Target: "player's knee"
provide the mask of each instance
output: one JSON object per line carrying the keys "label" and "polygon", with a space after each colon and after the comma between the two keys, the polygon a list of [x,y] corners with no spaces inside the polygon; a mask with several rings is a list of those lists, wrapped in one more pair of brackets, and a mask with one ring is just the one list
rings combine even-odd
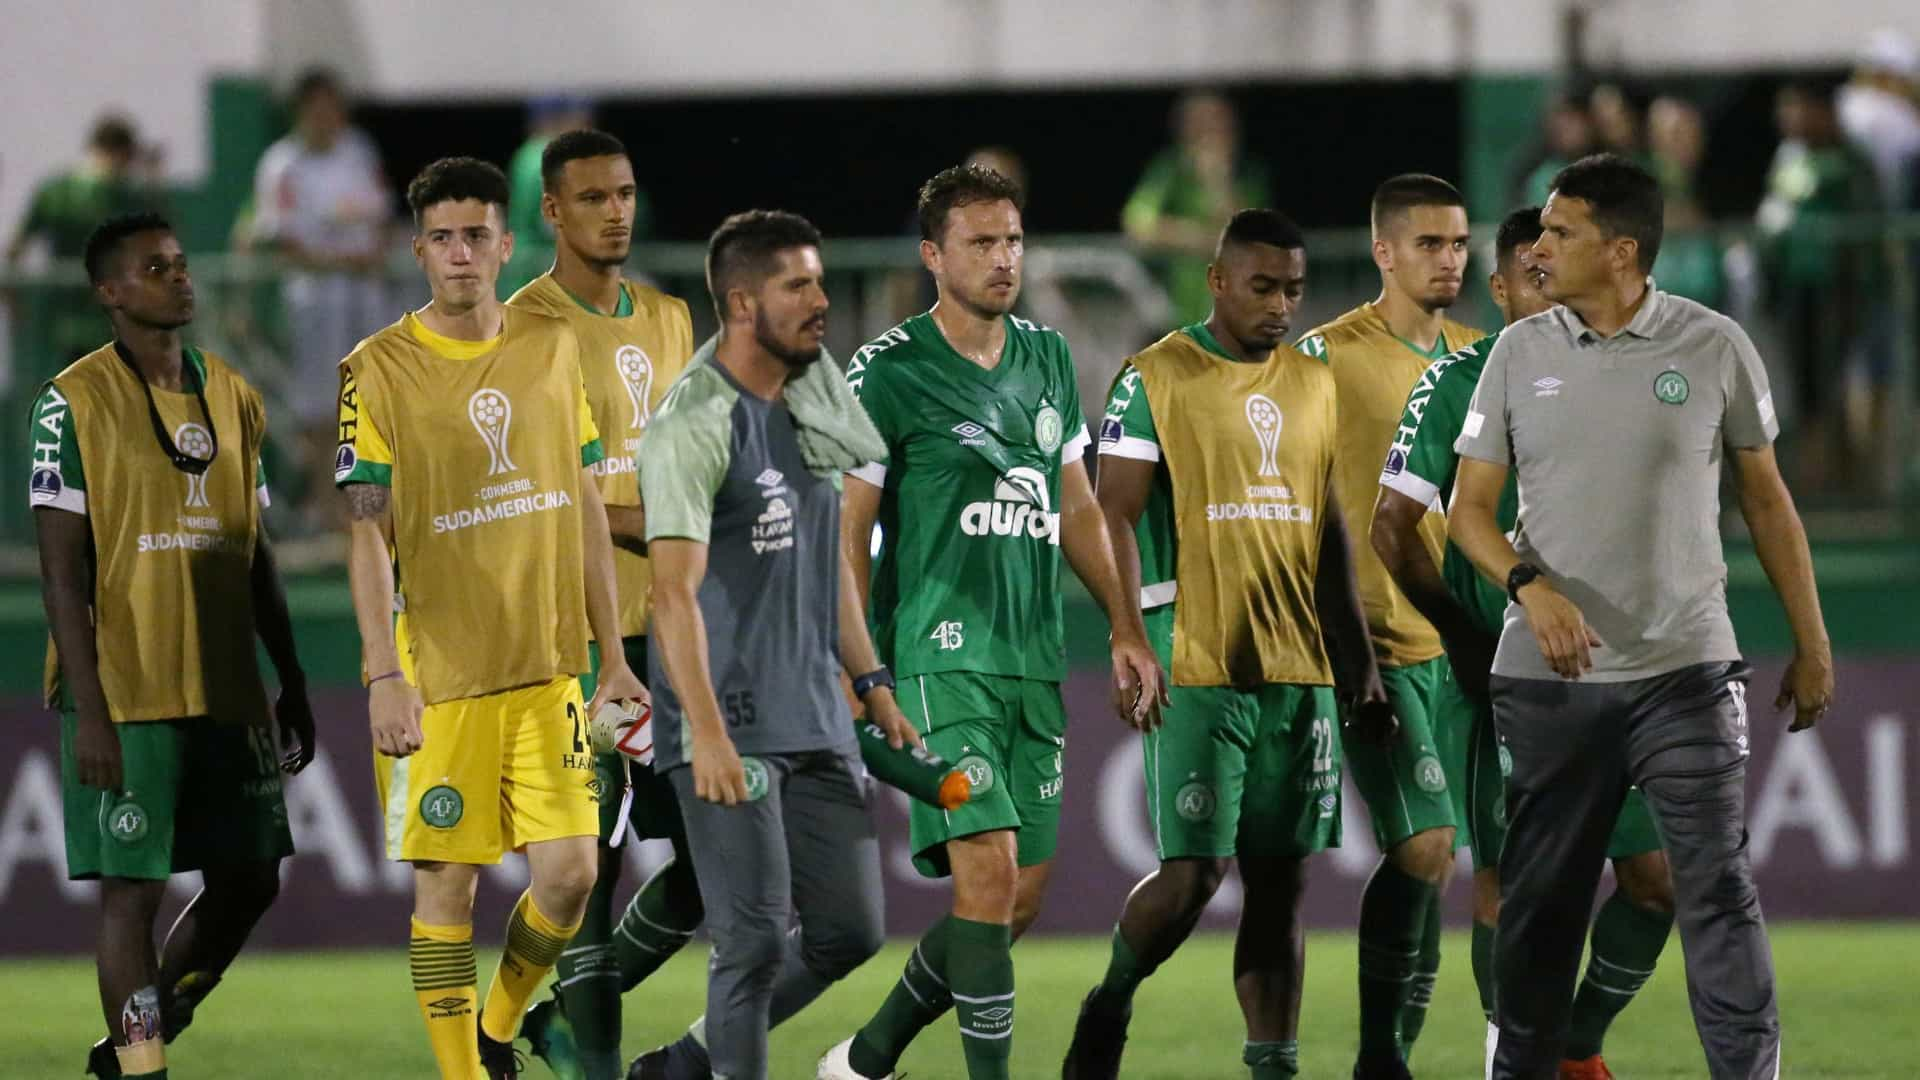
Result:
{"label": "player's knee", "polygon": [[539,879],[535,883],[535,891],[545,911],[549,902],[555,911],[576,913],[583,910],[597,880],[598,868],[596,858],[577,858],[553,861],[544,867]]}
{"label": "player's knee", "polygon": [[1670,870],[1663,852],[1656,852],[1617,861],[1615,867],[1616,880],[1626,900],[1636,907],[1659,914],[1671,916],[1675,909],[1675,896]]}
{"label": "player's knee", "polygon": [[1222,858],[1172,859],[1163,863],[1159,871],[1160,876],[1174,885],[1181,901],[1182,910],[1189,912],[1205,906],[1223,884],[1230,867],[1230,860]]}
{"label": "player's knee", "polygon": [[149,923],[155,918],[165,891],[165,882],[122,878],[102,878],[101,883],[101,909],[106,918],[144,920]]}
{"label": "player's knee", "polygon": [[[223,876],[218,883],[223,902],[238,910],[257,916],[265,912],[276,900],[280,891],[279,865],[276,861],[251,867],[229,878]],[[208,888],[216,887],[213,881],[209,879]]]}
{"label": "player's knee", "polygon": [[1390,857],[1398,869],[1411,876],[1438,885],[1444,881],[1453,860],[1453,842],[1456,831],[1451,827],[1442,827],[1423,831],[1408,838],[1393,848]]}

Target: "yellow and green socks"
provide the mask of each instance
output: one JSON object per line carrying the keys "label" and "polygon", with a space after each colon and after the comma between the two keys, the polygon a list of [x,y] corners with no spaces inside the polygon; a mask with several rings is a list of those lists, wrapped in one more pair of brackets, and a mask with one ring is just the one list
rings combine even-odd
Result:
{"label": "yellow and green socks", "polygon": [[481,1016],[481,1028],[488,1037],[500,1042],[511,1042],[517,1035],[522,1015],[542,979],[551,971],[564,948],[579,928],[579,924],[560,926],[541,913],[528,891],[521,896],[508,922],[506,944],[495,972]]}
{"label": "yellow and green socks", "polygon": [[1010,928],[1005,925],[977,922],[956,917],[949,920],[947,981],[954,1003],[969,1080],[1008,1080],[1012,1043],[1015,997]]}
{"label": "yellow and green socks", "polygon": [[441,926],[425,924],[416,917],[412,920],[409,954],[411,972],[418,1005],[425,1022],[432,1051],[442,1077],[468,1080],[479,1073],[480,1065],[475,1035],[475,1017],[478,1002],[477,977],[471,925]]}

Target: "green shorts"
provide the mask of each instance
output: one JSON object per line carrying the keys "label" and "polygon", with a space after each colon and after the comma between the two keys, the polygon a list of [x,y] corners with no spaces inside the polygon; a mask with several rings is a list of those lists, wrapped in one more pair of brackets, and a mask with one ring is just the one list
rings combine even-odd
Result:
{"label": "green shorts", "polygon": [[972,800],[955,810],[946,812],[915,800],[910,802],[910,843],[915,867],[926,877],[945,877],[951,872],[944,844],[950,840],[997,830],[1017,830],[1018,865],[1031,866],[1050,862],[1056,850],[1063,781],[1066,718],[1058,683],[969,672],[945,672],[902,677],[895,692],[901,710],[921,733],[927,749],[965,769],[973,783]]}
{"label": "green shorts", "polygon": [[[599,804],[600,841],[603,845],[611,839],[620,820],[620,810],[630,785],[633,797],[627,813],[627,835],[634,839],[666,839],[684,842],[684,827],[677,798],[667,777],[616,752],[595,754],[593,787]],[[623,638],[623,648],[629,667],[645,682],[648,670],[647,638],[642,634]],[[590,643],[591,671],[580,679],[583,696],[590,702],[596,686],[600,666],[598,643]]]}
{"label": "green shorts", "polygon": [[[1511,769],[1511,756],[1499,745],[1490,703],[1467,696],[1451,678],[1442,692],[1440,710],[1451,716],[1466,715],[1469,723],[1463,771],[1466,809],[1460,833],[1472,848],[1475,872],[1496,868],[1507,830],[1505,779]],[[1640,788],[1630,787],[1609,839],[1607,857],[1614,860],[1629,858],[1661,849],[1662,845],[1652,813]]]}
{"label": "green shorts", "polygon": [[1379,673],[1400,726],[1395,744],[1384,748],[1355,742],[1345,748],[1356,785],[1368,808],[1376,842],[1383,852],[1422,832],[1458,824],[1441,742],[1436,735],[1434,721],[1436,701],[1441,687],[1454,681],[1445,656],[1402,668],[1382,668]]}
{"label": "green shorts", "polygon": [[[1252,856],[1302,857],[1339,845],[1341,834],[1341,757],[1335,696],[1330,686],[1271,685],[1247,690],[1224,687],[1171,687],[1162,726],[1142,739],[1147,797],[1159,858]],[[1164,670],[1171,671],[1172,606],[1147,613],[1148,631]]]}
{"label": "green shorts", "polygon": [[163,881],[173,873],[278,860],[294,853],[278,763],[279,755],[268,729],[238,724],[218,724],[204,718],[115,724],[123,761],[122,790],[111,792],[80,784],[74,750],[77,717],[67,712],[60,717],[60,754],[68,872],[71,879],[121,878]]}

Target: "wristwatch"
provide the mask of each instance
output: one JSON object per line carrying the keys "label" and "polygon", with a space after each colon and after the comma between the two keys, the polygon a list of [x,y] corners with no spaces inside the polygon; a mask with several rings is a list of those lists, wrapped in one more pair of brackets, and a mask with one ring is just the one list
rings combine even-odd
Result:
{"label": "wristwatch", "polygon": [[1539,567],[1525,561],[1515,565],[1509,573],[1507,580],[1507,592],[1511,602],[1520,603],[1517,591],[1541,577],[1542,573]]}
{"label": "wristwatch", "polygon": [[896,688],[896,679],[888,667],[882,666],[876,670],[852,679],[852,687],[855,697],[862,700],[874,689],[882,687],[892,690]]}

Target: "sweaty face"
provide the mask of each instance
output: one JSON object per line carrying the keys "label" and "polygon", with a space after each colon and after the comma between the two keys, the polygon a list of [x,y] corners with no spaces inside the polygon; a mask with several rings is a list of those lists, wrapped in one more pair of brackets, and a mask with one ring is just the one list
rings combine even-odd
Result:
{"label": "sweaty face", "polygon": [[935,276],[941,296],[981,316],[1002,316],[1012,309],[1019,295],[1024,249],[1024,235],[1019,211],[1010,200],[962,204],[948,211],[944,234],[938,244],[923,241],[923,258]]}
{"label": "sweaty face", "polygon": [[1469,232],[1465,209],[1451,206],[1417,206],[1393,216],[1384,225],[1383,235],[1376,241],[1376,257],[1400,290],[1429,312],[1454,305],[1461,290],[1468,259]]}
{"label": "sweaty face", "polygon": [[824,286],[824,272],[818,249],[810,246],[783,250],[776,255],[777,267],[760,285],[752,297],[755,337],[760,346],[793,368],[802,368],[820,359],[826,328],[826,315],[829,305]]}
{"label": "sweaty face", "polygon": [[1249,353],[1265,353],[1279,345],[1290,331],[1292,318],[1303,296],[1306,273],[1306,251],[1301,248],[1280,248],[1266,243],[1229,244],[1209,270],[1208,278],[1213,297],[1214,312],[1225,331]]}
{"label": "sweaty face", "polygon": [[1541,281],[1540,290],[1548,300],[1561,303],[1583,296],[1603,286],[1610,278],[1610,250],[1606,237],[1591,215],[1591,204],[1582,199],[1566,197],[1557,192],[1551,194],[1541,214],[1543,233],[1533,246],[1533,265]]}
{"label": "sweaty face", "polygon": [[543,197],[543,213],[556,230],[557,240],[585,262],[602,265],[616,265],[625,261],[630,251],[637,190],[630,160],[622,154],[572,160],[564,164],[557,185]]}
{"label": "sweaty face", "polygon": [[173,331],[190,323],[195,312],[195,295],[187,258],[173,233],[157,230],[136,234],[124,240],[116,257],[112,274],[98,288],[107,305],[137,326]]}
{"label": "sweaty face", "polygon": [[501,269],[512,253],[512,238],[505,228],[500,206],[474,199],[438,202],[425,208],[413,246],[417,261],[425,272],[436,306],[452,313],[468,310],[493,295]]}
{"label": "sweaty face", "polygon": [[1537,269],[1535,257],[1531,245],[1517,245],[1508,255],[1504,268],[1497,273],[1501,287],[1498,301],[1508,323],[1515,322],[1550,309],[1555,304],[1541,292],[1541,276]]}

